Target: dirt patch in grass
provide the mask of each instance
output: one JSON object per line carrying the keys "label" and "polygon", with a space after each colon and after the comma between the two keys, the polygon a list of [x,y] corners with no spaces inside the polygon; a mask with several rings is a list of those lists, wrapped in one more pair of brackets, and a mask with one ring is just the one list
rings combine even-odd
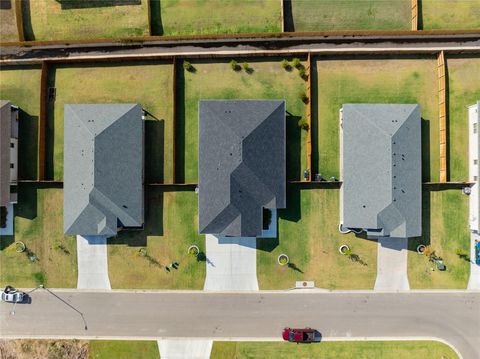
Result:
{"label": "dirt patch in grass", "polygon": [[47,358],[52,359],[85,359],[89,358],[89,342],[82,340],[0,340],[0,353],[1,358],[10,359],[43,359]]}
{"label": "dirt patch in grass", "polygon": [[[298,95],[306,90],[306,84],[296,69],[289,71],[284,70],[281,65],[281,59],[269,61],[258,61],[254,59],[247,59],[252,72],[248,73],[242,69],[238,71],[234,71],[228,61],[222,62],[192,62],[195,72],[182,71],[178,77],[177,92],[177,115],[177,179],[189,183],[196,183],[198,179],[198,101],[205,99],[266,99],[286,100],[287,118],[287,179],[301,179],[303,169],[306,167],[306,153],[305,145],[306,131],[301,130],[297,124],[300,119],[306,117],[306,106]],[[237,59],[240,68],[244,60]]]}
{"label": "dirt patch in grass", "polygon": [[[159,189],[150,188],[146,196],[145,229],[141,231],[122,231],[115,237],[108,240],[108,258],[110,282],[113,288],[151,288],[174,289],[202,289],[205,277],[205,263],[187,254],[188,247],[193,244],[197,245],[201,251],[205,250],[204,235],[198,235],[198,223],[197,196],[193,191],[163,192]],[[178,263],[178,269],[172,268],[168,271],[164,267],[171,265],[173,261]]]}
{"label": "dirt patch in grass", "polygon": [[15,10],[15,4],[14,0],[0,0],[0,41],[19,41],[16,23]]}
{"label": "dirt patch in grass", "polygon": [[160,35],[205,34],[244,33],[265,32],[280,32],[282,22],[280,5],[280,1],[270,0],[248,0],[236,1],[232,0],[212,1],[170,0],[162,0],[160,3],[160,11],[152,12],[152,17],[157,25],[156,33]]}
{"label": "dirt patch in grass", "polygon": [[422,125],[422,173],[423,181],[439,181],[439,139],[438,116],[438,89],[436,69],[436,60],[432,58],[404,58],[400,59],[390,58],[379,59],[355,58],[336,59],[327,57],[317,59],[316,64],[316,79],[312,79],[318,98],[318,103],[313,103],[314,122],[313,126],[314,132],[318,136],[312,139],[313,144],[312,153],[313,173],[321,173],[325,179],[331,176],[340,177],[339,159],[340,150],[339,136],[339,111],[343,104],[350,103],[418,104],[421,106]]}
{"label": "dirt patch in grass", "polygon": [[296,31],[320,31],[343,30],[410,30],[411,19],[410,0],[391,0],[387,1],[379,0],[292,0],[291,7],[294,29]]}
{"label": "dirt patch in grass", "polygon": [[[62,6],[62,2],[55,0],[36,0],[29,2],[29,11],[24,11],[24,19],[32,30],[28,31],[30,35],[30,40],[63,40],[95,38],[119,38],[135,36],[145,36],[149,34],[148,23],[148,0],[132,1],[126,5],[112,6],[113,1],[82,1],[82,7]],[[99,4],[106,5],[110,6],[99,6]]]}
{"label": "dirt patch in grass", "polygon": [[[423,220],[422,227],[423,237],[409,239],[408,268],[408,276],[411,289],[465,289],[468,283],[470,264],[469,260],[470,246],[470,234],[468,228],[468,197],[458,190],[449,190],[445,191],[423,191]],[[420,244],[429,245],[430,250],[443,260],[446,266],[446,271],[439,271],[434,264],[430,262],[427,256],[416,253],[416,247]]]}
{"label": "dirt patch in grass", "polygon": [[147,62],[95,64],[87,64],[73,67],[65,65],[57,66],[52,66],[49,72],[49,86],[57,88],[55,101],[50,101],[48,108],[47,152],[47,177],[59,180],[63,179],[63,168],[64,104],[93,104],[138,103],[154,117],[148,116],[145,126],[145,134],[146,182],[172,182],[173,178],[172,154],[173,150],[173,135],[172,64],[157,62]]}
{"label": "dirt patch in grass", "polygon": [[423,28],[424,30],[437,29],[480,29],[480,0],[421,0]]}
{"label": "dirt patch in grass", "polygon": [[[356,237],[352,234],[342,234],[338,231],[339,217],[339,190],[333,189],[303,189],[296,185],[290,185],[287,194],[287,209],[278,211],[278,240],[258,238],[257,243],[257,275],[260,289],[285,289],[294,287],[295,281],[306,280],[315,281],[315,287],[333,289],[373,289],[376,273],[376,264],[377,242]],[[343,244],[347,244],[358,257],[359,261],[353,261],[339,253],[339,247]],[[287,254],[293,267],[281,266],[277,263],[277,257],[283,253]]]}
{"label": "dirt patch in grass", "polygon": [[465,58],[459,57],[447,58],[449,93],[449,103],[448,132],[449,150],[448,154],[449,168],[449,177],[451,181],[468,181],[468,111],[467,107],[476,103],[480,98],[480,57]]}
{"label": "dirt patch in grass", "polygon": [[[18,287],[35,287],[40,284],[52,287],[64,288],[76,286],[77,278],[77,267],[76,242],[74,237],[63,235],[63,191],[59,189],[49,189],[33,184],[20,184],[19,189],[18,205],[15,206],[15,228],[14,237],[1,237],[0,268],[0,287],[8,284]],[[22,241],[26,246],[27,250],[22,253],[17,253],[14,241]],[[32,262],[30,256],[35,256],[36,260]]]}

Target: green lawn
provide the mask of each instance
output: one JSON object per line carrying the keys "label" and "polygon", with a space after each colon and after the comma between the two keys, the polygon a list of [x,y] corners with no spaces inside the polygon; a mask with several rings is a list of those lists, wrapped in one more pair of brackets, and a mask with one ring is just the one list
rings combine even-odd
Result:
{"label": "green lawn", "polygon": [[148,23],[148,0],[140,0],[136,3],[115,6],[113,0],[86,0],[79,1],[59,0],[35,0],[29,2],[29,8],[24,6],[24,21],[26,25],[26,36],[30,36],[29,40],[64,40],[95,38],[119,38],[135,36],[145,36],[149,34]]}
{"label": "green lawn", "polygon": [[240,1],[228,0],[160,0],[160,10],[158,6],[152,7],[152,22],[158,24],[155,30],[158,35],[206,34],[273,32],[280,32],[282,23],[280,1],[276,0],[244,0]]}
{"label": "green lawn", "polygon": [[[286,71],[281,67],[280,59],[265,61],[248,60],[253,72],[249,74],[244,71],[233,71],[228,61],[216,62],[193,61],[196,72],[190,72],[179,69],[177,89],[177,134],[177,177],[179,181],[183,180],[188,183],[196,183],[198,179],[198,101],[204,99],[286,99],[287,119],[287,179],[301,179],[303,169],[306,168],[306,132],[300,129],[297,125],[299,119],[306,116],[306,106],[299,97],[299,92],[306,92],[306,83],[298,74],[298,70]],[[237,59],[241,65],[242,59]]]}
{"label": "green lawn", "polygon": [[480,0],[421,0],[423,28],[424,30],[437,29],[480,29]]}
{"label": "green lawn", "polygon": [[15,3],[11,0],[6,1],[2,2],[9,6],[0,7],[0,41],[19,41],[18,34],[16,25],[15,8]]}
{"label": "green lawn", "polygon": [[321,358],[324,359],[349,359],[353,358],[362,359],[410,359],[423,358],[454,359],[459,357],[448,345],[434,341],[345,341],[343,342],[326,342],[308,345],[296,345],[292,343],[278,342],[214,342],[211,355],[211,359],[232,359],[265,358],[288,359],[292,358],[301,359]]}
{"label": "green lawn", "polygon": [[15,105],[20,107],[19,120],[19,172],[18,174],[20,179],[37,179],[37,173],[38,124],[40,101],[40,85],[41,69],[37,67],[23,66],[25,67],[3,67],[0,71],[0,99],[9,100]]}
{"label": "green lawn", "polygon": [[153,341],[117,341],[95,340],[89,341],[89,359],[109,359],[113,358],[118,359],[129,359],[133,358],[152,359],[159,359],[159,351],[157,342]]}
{"label": "green lawn", "polygon": [[[376,275],[376,266],[377,242],[356,237],[352,234],[342,234],[338,231],[339,217],[339,189],[303,189],[298,185],[289,185],[287,195],[287,209],[279,211],[278,243],[271,239],[257,239],[257,275],[260,289],[285,289],[294,287],[296,280],[314,280],[316,287],[332,289],[373,289]],[[339,246],[346,243],[362,262],[354,262],[339,253]],[[295,264],[298,270],[284,266],[280,266],[277,262],[278,255],[283,253],[288,254],[291,263]]]}
{"label": "green lawn", "polygon": [[[20,184],[19,189],[18,205],[15,206],[15,237],[1,237],[0,266],[0,287],[9,284],[18,287],[33,287],[44,282],[45,286],[62,288],[76,287],[77,279],[77,262],[75,237],[63,236],[63,191],[59,189],[50,189],[39,187],[33,184]],[[27,251],[18,254],[15,250],[14,240],[23,242],[30,251],[39,259],[35,263],[31,262],[27,255]]]}
{"label": "green lawn", "polygon": [[[203,289],[206,269],[205,262],[199,261],[187,254],[188,247],[193,244],[197,245],[201,251],[205,250],[204,236],[198,235],[197,195],[192,191],[163,192],[153,187],[148,189],[146,197],[145,229],[141,231],[121,231],[116,238],[109,239],[108,253],[109,273],[112,288],[150,288],[173,289]],[[163,267],[175,261],[179,262],[179,268],[167,272]],[[151,263],[147,257],[142,257],[139,252],[139,248],[146,248],[147,253],[152,259]],[[162,267],[156,266],[153,261],[158,262]]]}
{"label": "green lawn", "polygon": [[411,19],[410,0],[297,0],[292,0],[291,7],[294,29],[296,31],[372,30],[410,30],[411,24]]}
{"label": "green lawn", "polygon": [[[423,192],[423,219],[422,228],[423,234],[422,238],[410,239],[408,257],[408,272],[410,287],[417,289],[465,289],[468,282],[470,267],[469,259],[470,247],[470,234],[468,228],[468,197],[458,190],[448,190],[444,191]],[[439,271],[429,262],[427,257],[416,253],[416,248],[419,243],[429,244],[432,251],[442,258],[446,266],[446,271]]]}
{"label": "green lawn", "polygon": [[46,153],[47,161],[46,171],[49,178],[63,179],[63,166],[64,104],[74,104],[138,103],[157,118],[148,117],[145,126],[145,135],[146,181],[151,182],[173,182],[172,152],[173,148],[173,124],[172,115],[173,109],[172,90],[173,86],[172,79],[173,70],[172,64],[157,62],[113,63],[70,66],[66,65],[52,66],[49,75],[49,86],[56,86],[56,100],[48,105],[47,149]]}
{"label": "green lawn", "polygon": [[324,178],[332,176],[339,178],[339,110],[344,103],[373,103],[410,104],[417,103],[421,105],[422,127],[422,175],[424,181],[439,181],[439,150],[438,103],[438,85],[436,69],[436,59],[431,58],[375,59],[332,59],[327,57],[316,61],[317,69],[316,73],[317,77],[312,79],[312,86],[316,85],[316,90],[318,94],[318,105],[314,102],[313,111],[315,120],[313,125],[314,133],[318,133],[318,138],[313,137],[312,159],[313,173],[321,173]]}
{"label": "green lawn", "polygon": [[467,106],[474,104],[480,99],[480,57],[465,58],[461,57],[447,58],[448,77],[449,85],[449,109],[448,128],[449,154],[448,152],[450,179],[452,181],[468,181],[468,111]]}

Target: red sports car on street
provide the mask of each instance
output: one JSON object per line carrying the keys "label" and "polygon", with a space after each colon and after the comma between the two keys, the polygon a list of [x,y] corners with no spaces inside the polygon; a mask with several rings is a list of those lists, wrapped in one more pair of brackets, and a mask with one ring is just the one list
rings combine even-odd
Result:
{"label": "red sports car on street", "polygon": [[284,328],[282,335],[284,340],[286,341],[300,343],[307,343],[319,341],[321,337],[319,332],[317,330],[309,328],[296,329],[288,328]]}

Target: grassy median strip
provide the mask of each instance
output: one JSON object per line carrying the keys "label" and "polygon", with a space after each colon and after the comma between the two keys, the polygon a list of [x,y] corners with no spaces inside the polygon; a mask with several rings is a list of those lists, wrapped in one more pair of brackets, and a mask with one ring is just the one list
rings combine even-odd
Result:
{"label": "grassy median strip", "polygon": [[[423,221],[422,226],[423,236],[419,238],[413,238],[409,240],[408,264],[408,273],[409,281],[411,289],[465,289],[467,285],[470,271],[470,234],[468,228],[468,197],[458,190],[434,191],[423,191]],[[425,255],[417,254],[416,249],[419,244],[425,244],[429,249]],[[435,258],[442,259],[446,267],[445,271],[439,271],[434,262]]]}
{"label": "grassy median strip", "polygon": [[423,30],[440,29],[480,29],[480,0],[421,0]]}
{"label": "grassy median strip", "polygon": [[[358,238],[353,234],[342,234],[338,231],[339,219],[339,189],[302,189],[300,185],[292,185],[287,188],[287,209],[279,210],[278,233],[278,239],[258,238],[257,243],[257,275],[260,289],[287,289],[295,286],[295,281],[309,280],[315,282],[316,287],[332,289],[373,289],[376,275],[376,241]],[[278,264],[277,259],[280,254],[287,254],[290,260],[290,266],[282,266]],[[346,243],[352,251],[352,257],[345,256],[339,253],[339,247]]]}

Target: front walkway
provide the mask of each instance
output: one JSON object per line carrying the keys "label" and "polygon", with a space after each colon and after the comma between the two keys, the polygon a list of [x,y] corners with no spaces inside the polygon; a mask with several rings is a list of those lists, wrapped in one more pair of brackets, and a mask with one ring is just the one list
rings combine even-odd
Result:
{"label": "front walkway", "polygon": [[377,275],[374,290],[387,291],[410,290],[407,273],[407,264],[408,238],[402,238],[380,237],[378,240],[377,265]]}
{"label": "front walkway", "polygon": [[77,289],[111,289],[111,287],[108,275],[107,252],[107,239],[103,236],[88,236],[84,237],[77,235],[77,247],[78,269],[78,274]]}
{"label": "front walkway", "polygon": [[256,237],[217,237],[213,235],[206,235],[206,246],[207,270],[204,290],[235,290],[239,291],[246,290],[259,290],[258,285],[256,269]]}
{"label": "front walkway", "polygon": [[157,340],[161,359],[209,359],[211,353],[213,342],[212,340],[195,340],[197,339],[187,340],[184,339],[180,340]]}
{"label": "front walkway", "polygon": [[475,264],[475,240],[476,240],[480,241],[480,236],[479,234],[471,233],[471,242],[470,265],[470,275],[467,289],[472,290],[480,290],[480,265]]}

